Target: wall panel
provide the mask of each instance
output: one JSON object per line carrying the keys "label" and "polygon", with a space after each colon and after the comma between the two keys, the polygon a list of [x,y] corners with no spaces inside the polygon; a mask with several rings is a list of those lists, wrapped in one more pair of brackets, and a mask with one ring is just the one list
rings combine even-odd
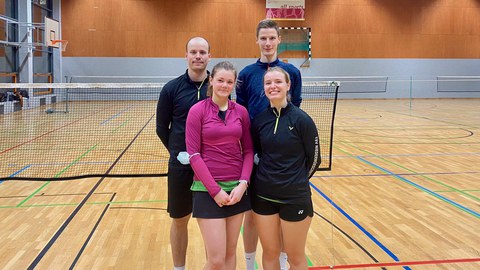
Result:
{"label": "wall panel", "polygon": [[[206,37],[211,43],[213,58],[250,58],[259,56],[258,47],[255,43],[255,27],[258,21],[265,17],[265,0],[178,0],[174,1],[118,0],[74,0],[62,2],[62,20],[63,38],[69,40],[69,47],[63,56],[102,57],[184,57],[184,44],[188,38],[199,35]],[[306,21],[279,21],[280,26],[312,27],[312,54],[314,58],[480,58],[480,1],[475,0],[306,0]],[[289,57],[288,52],[284,52],[281,57]],[[299,53],[291,53],[294,58]]]}

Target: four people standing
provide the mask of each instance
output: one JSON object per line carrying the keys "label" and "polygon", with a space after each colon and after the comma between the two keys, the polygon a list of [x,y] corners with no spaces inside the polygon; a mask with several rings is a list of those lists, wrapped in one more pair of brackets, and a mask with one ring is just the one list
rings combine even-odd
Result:
{"label": "four people standing", "polygon": [[[247,262],[247,269],[253,269],[256,248],[259,234],[263,249],[263,269],[280,269],[278,258],[283,245],[289,257],[291,269],[306,269],[306,261],[304,252],[306,237],[313,213],[308,180],[318,167],[320,160],[317,129],[311,118],[299,108],[301,101],[301,72],[291,64],[280,62],[277,56],[277,47],[280,42],[278,26],[273,20],[262,20],[257,27],[257,41],[262,55],[257,62],[244,68],[238,76],[234,67],[230,62],[219,62],[209,74],[206,68],[210,58],[209,45],[205,39],[198,37],[190,39],[186,45],[188,68],[185,74],[167,83],[161,92],[157,108],[157,133],[170,154],[168,173],[168,212],[173,219],[170,235],[174,269],[184,269],[188,236],[187,226],[193,208],[193,215],[197,220],[205,244],[207,261],[204,269],[236,269],[236,248],[244,214],[244,242],[246,254],[254,255],[251,262]],[[256,152],[260,158],[257,170],[252,172],[254,151],[252,135]],[[236,84],[237,104],[228,99]],[[253,186],[247,192],[251,178]],[[209,97],[205,99],[207,84]],[[182,154],[189,159],[182,160]]]}

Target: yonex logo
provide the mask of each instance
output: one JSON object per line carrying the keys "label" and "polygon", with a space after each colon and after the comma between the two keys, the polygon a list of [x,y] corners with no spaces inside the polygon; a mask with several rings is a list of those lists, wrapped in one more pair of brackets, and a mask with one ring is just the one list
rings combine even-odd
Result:
{"label": "yonex logo", "polygon": [[289,126],[289,130],[293,130],[294,127]]}
{"label": "yonex logo", "polygon": [[303,214],[304,210],[299,210],[298,213],[299,215]]}

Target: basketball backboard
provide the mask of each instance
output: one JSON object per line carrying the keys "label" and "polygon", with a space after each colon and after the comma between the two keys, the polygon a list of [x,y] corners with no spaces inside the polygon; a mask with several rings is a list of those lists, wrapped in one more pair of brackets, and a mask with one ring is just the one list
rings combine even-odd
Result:
{"label": "basketball backboard", "polygon": [[58,42],[56,43],[52,43],[53,40],[59,40],[61,39],[60,35],[59,26],[59,22],[55,20],[45,17],[45,26],[44,41],[46,46],[51,47],[59,48],[62,44]]}

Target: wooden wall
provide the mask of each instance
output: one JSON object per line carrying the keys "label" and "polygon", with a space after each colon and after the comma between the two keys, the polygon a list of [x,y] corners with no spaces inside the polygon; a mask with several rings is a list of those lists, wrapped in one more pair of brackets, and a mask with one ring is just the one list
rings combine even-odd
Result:
{"label": "wooden wall", "polygon": [[[255,43],[255,28],[258,21],[265,17],[265,0],[177,0],[173,1],[153,0],[71,0],[62,2],[62,38],[70,41],[64,56],[93,57],[183,57],[185,53],[185,43],[191,36],[204,36],[209,40],[212,48],[212,56],[216,58],[254,58],[259,56],[258,47]],[[279,26],[307,26],[312,28],[312,54],[314,58],[480,58],[480,0],[306,0],[306,21],[281,21]]]}

